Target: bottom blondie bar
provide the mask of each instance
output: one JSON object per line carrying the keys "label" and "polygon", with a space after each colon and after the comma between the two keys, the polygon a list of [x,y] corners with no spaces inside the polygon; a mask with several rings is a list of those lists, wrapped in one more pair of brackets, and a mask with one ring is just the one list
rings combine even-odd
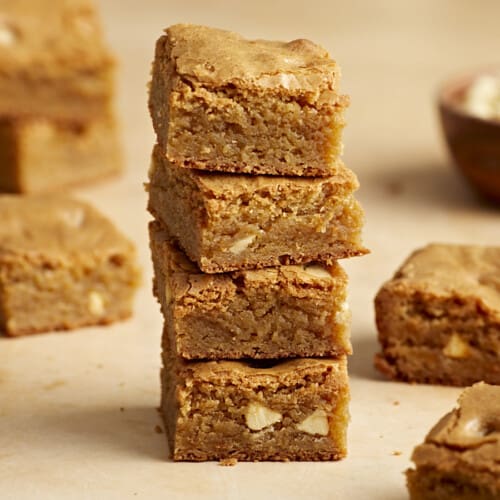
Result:
{"label": "bottom blondie bar", "polygon": [[411,500],[500,500],[500,387],[479,383],[465,390],[459,400],[459,407],[446,415],[431,431],[425,439],[425,443],[418,446],[414,451],[412,458],[417,468],[407,471],[408,488]]}
{"label": "bottom blondie bar", "polygon": [[36,193],[59,190],[64,187],[92,182],[118,173],[122,167],[116,130],[112,119],[105,118],[82,124],[60,123],[42,119],[21,118],[0,120],[0,191],[11,192]]}
{"label": "bottom blondie bar", "polygon": [[186,362],[164,353],[164,367],[162,371],[162,414],[165,424],[171,452],[174,460],[198,461],[232,459],[247,461],[266,460],[280,461],[299,460],[337,460],[346,456],[346,431],[349,418],[348,411],[349,394],[346,359],[342,357],[337,360],[299,359],[277,363],[224,361]]}

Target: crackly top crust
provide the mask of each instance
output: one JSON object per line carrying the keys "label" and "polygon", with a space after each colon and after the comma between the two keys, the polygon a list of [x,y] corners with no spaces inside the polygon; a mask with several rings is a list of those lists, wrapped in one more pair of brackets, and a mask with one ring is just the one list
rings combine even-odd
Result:
{"label": "crackly top crust", "polygon": [[340,385],[347,385],[347,359],[344,355],[336,359],[326,359],[304,358],[278,362],[270,361],[255,361],[257,362],[219,360],[215,361],[191,362],[185,362],[178,360],[178,369],[190,372],[199,380],[209,381],[213,378],[225,379],[233,383],[248,383],[248,376],[255,383],[262,381],[266,386],[286,380],[304,380],[304,375],[313,370],[317,372],[332,371],[335,375],[336,382]]}
{"label": "crackly top crust", "polygon": [[111,222],[88,204],[61,196],[29,196],[1,195],[0,200],[0,261],[10,260],[19,258],[40,259],[47,261],[59,261],[67,259],[76,254],[102,255],[106,256],[128,254],[134,251],[133,246],[114,226]]}
{"label": "crackly top crust", "polygon": [[268,176],[262,175],[246,176],[248,175],[232,175],[230,179],[225,175],[200,171],[193,177],[202,191],[215,198],[224,198],[227,196],[239,196],[249,192],[254,192],[260,190],[279,191],[299,188],[315,190],[320,190],[323,185],[330,184],[335,187],[339,195],[347,195],[357,190],[360,185],[355,174],[345,167],[333,176],[317,178]]}
{"label": "crackly top crust", "polygon": [[329,56],[326,50],[309,40],[299,39],[287,43],[278,41],[248,40],[233,32],[202,26],[186,24],[178,24],[166,29],[166,35],[158,42],[170,44],[172,57],[175,61],[176,72],[182,77],[187,77],[211,86],[231,84],[265,88],[279,87],[289,90],[316,91],[319,87],[335,90],[340,76],[340,68]]}
{"label": "crackly top crust", "polygon": [[499,454],[496,458],[500,459],[500,387],[483,383],[479,383],[463,391],[459,398],[459,407],[444,417],[431,431],[427,437],[426,441],[453,447],[468,448],[477,448],[484,444],[495,443]]}
{"label": "crackly top crust", "polygon": [[439,297],[451,296],[472,297],[477,300],[478,304],[500,319],[500,247],[492,247],[468,245],[438,244],[431,244],[414,252],[396,273],[393,279],[384,285],[384,289],[402,287],[410,290],[416,290]]}
{"label": "crackly top crust", "polygon": [[437,466],[442,470],[453,470],[458,467],[466,466],[477,470],[494,472],[500,486],[500,387],[486,384],[482,382],[464,390],[459,399],[459,406],[442,418],[426,437],[424,444],[416,448],[412,457],[417,466],[424,467],[428,465]]}
{"label": "crackly top crust", "polygon": [[0,7],[0,66],[4,72],[26,69],[58,74],[62,70],[99,68],[109,66],[113,60],[104,43],[100,23],[95,8],[90,0],[8,0],[2,0]]}

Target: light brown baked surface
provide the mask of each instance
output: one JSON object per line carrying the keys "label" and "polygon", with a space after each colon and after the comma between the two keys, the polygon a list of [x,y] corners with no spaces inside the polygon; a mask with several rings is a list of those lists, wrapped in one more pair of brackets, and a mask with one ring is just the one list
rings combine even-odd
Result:
{"label": "light brown baked surface", "polygon": [[338,84],[340,69],[323,48],[307,40],[296,40],[287,43],[258,40],[247,40],[232,32],[196,25],[174,25],[157,42],[153,66],[149,106],[159,144],[169,160],[181,166],[218,171],[263,174],[321,176],[333,175],[340,167],[341,135],[344,124],[344,111],[350,100],[345,96],[339,95]]}
{"label": "light brown baked surface", "polygon": [[309,92],[315,95],[327,82],[332,89],[337,89],[340,70],[336,62],[331,59],[325,49],[307,40],[296,40],[289,42],[258,40],[246,40],[241,35],[228,31],[199,25],[177,24],[166,29],[165,39],[169,38],[171,46],[171,56],[175,61],[177,74],[195,79],[200,82],[213,86],[228,84],[245,85],[250,87],[269,88],[281,87],[299,93]]}
{"label": "light brown baked surface", "polygon": [[331,360],[301,359],[271,364],[256,364],[232,361],[184,362],[164,354],[164,367],[162,371],[162,413],[173,459],[195,461],[235,459],[240,460],[338,460],[346,455],[346,431],[349,417],[348,412],[349,395],[346,359]]}
{"label": "light brown baked surface", "polygon": [[150,241],[155,274],[154,281],[154,291],[171,332],[172,348],[179,356],[189,359],[239,359],[243,358],[268,359],[276,358],[338,356],[352,353],[349,338],[350,313],[347,304],[347,275],[337,263],[329,267],[316,264],[301,266],[288,266],[208,275],[201,272],[170,239],[162,224],[156,221],[149,223]]}
{"label": "light brown baked surface", "polygon": [[98,17],[93,2],[89,0],[3,0],[0,6],[0,110],[0,117],[39,116],[52,119],[62,119],[79,122],[102,115],[103,109],[108,109],[112,92],[113,70],[114,62],[104,42]]}
{"label": "light brown baked surface", "polygon": [[27,196],[1,195],[0,200],[0,305],[0,331],[13,336],[52,330],[65,330],[87,325],[105,324],[130,316],[134,290],[138,286],[139,276],[134,247],[114,226],[110,221],[86,203],[59,196]]}
{"label": "light brown baked surface", "polygon": [[195,261],[204,273],[224,272],[247,268],[258,268],[290,264],[303,264],[316,261],[330,265],[338,259],[367,253],[360,240],[364,213],[352,193],[359,185],[353,173],[344,168],[338,175],[328,178],[294,178],[263,176],[223,175],[184,169],[175,166],[162,157],[159,147],[155,147],[150,175],[148,208],[154,217],[162,222],[191,260]]}
{"label": "light brown baked surface", "polygon": [[31,118],[21,118],[0,120],[0,192],[37,193],[55,191],[68,187],[96,181],[119,173],[123,168],[118,140],[116,127],[112,118],[104,117],[80,124]]}
{"label": "light brown baked surface", "polygon": [[408,486],[412,500],[447,500],[452,498],[459,500],[494,500],[500,498],[500,387],[479,383],[463,391],[459,401],[459,406],[440,420],[427,436],[424,443],[415,448],[412,458],[417,468],[407,471]]}
{"label": "light brown baked surface", "polygon": [[413,253],[390,281],[383,285],[375,300],[376,319],[382,351],[376,358],[376,366],[389,377],[412,382],[434,383],[463,386],[482,380],[494,384],[500,384],[500,247],[433,244]]}

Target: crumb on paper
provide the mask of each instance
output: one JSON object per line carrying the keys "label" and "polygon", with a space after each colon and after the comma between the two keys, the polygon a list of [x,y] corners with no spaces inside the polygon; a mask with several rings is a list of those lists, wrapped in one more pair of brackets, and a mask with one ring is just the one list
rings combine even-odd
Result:
{"label": "crumb on paper", "polygon": [[157,434],[163,434],[163,430],[161,426],[160,425],[156,425],[154,429]]}
{"label": "crumb on paper", "polygon": [[50,383],[43,386],[43,389],[47,391],[50,391],[58,388],[67,384],[65,380],[54,380],[54,381]]}
{"label": "crumb on paper", "polygon": [[397,450],[395,451],[393,451],[392,454],[394,456],[401,456],[402,454],[402,452]]}
{"label": "crumb on paper", "polygon": [[235,458],[226,458],[220,460],[219,463],[220,466],[234,466],[237,464],[238,460]]}

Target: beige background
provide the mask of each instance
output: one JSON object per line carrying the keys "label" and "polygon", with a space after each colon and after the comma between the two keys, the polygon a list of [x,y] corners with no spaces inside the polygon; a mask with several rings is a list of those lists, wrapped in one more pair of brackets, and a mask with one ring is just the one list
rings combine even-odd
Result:
{"label": "beige background", "polygon": [[[102,0],[101,5],[109,39],[121,62],[118,103],[128,170],[122,179],[77,193],[95,203],[137,242],[145,275],[133,320],[107,328],[93,328],[66,334],[50,334],[16,340],[0,339],[0,498],[5,499],[62,498],[66,499],[185,498],[227,499],[280,498],[403,500],[406,496],[403,473],[408,466],[410,453],[432,424],[454,404],[459,389],[405,385],[382,380],[371,367],[376,347],[372,301],[377,289],[411,250],[432,240],[499,244],[499,211],[478,202],[449,165],[442,143],[435,114],[434,99],[439,83],[453,73],[498,62],[500,2],[444,0],[353,2],[327,1],[170,1]],[[352,400],[348,458],[338,463],[240,464],[230,469],[213,464],[174,464],[167,461],[166,437],[155,432],[159,394],[158,376],[161,317],[150,292],[151,274],[146,233],[147,216],[143,188],[154,138],[146,108],[146,85],[155,40],[167,25],[182,21],[230,28],[250,37],[290,39],[304,36],[324,44],[343,67],[343,89],[353,97],[345,137],[347,163],[359,176],[362,186],[359,195],[367,214],[365,239],[373,254],[345,263],[351,277],[350,293],[355,354],[351,359]]]}

